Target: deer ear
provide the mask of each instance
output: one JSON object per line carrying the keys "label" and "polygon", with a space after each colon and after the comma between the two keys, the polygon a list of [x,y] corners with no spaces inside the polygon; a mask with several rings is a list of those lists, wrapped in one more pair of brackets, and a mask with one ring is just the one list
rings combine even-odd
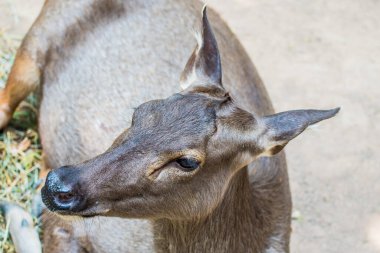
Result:
{"label": "deer ear", "polygon": [[334,116],[339,112],[340,108],[329,110],[300,110],[288,111],[268,116],[261,118],[264,128],[263,134],[259,137],[259,141],[264,152],[259,156],[270,156],[275,154],[281,151],[289,141],[293,139],[305,130],[309,126],[314,124],[320,121],[330,118]]}
{"label": "deer ear", "polygon": [[196,47],[186,65],[184,70],[181,75],[180,83],[182,88],[185,89],[193,85],[215,85],[222,86],[222,73],[221,62],[217,42],[214,35],[211,27],[208,20],[207,15],[207,10],[206,5],[203,10],[201,35],[200,33],[197,37],[198,44]]}

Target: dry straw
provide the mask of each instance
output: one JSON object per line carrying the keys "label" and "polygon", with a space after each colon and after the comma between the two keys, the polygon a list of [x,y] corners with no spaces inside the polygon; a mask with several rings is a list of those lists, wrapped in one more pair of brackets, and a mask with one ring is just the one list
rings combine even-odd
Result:
{"label": "dry straw", "polygon": [[[41,148],[36,126],[37,113],[36,108],[36,98],[32,95],[27,98],[19,107],[15,113],[9,126],[0,132],[0,201],[5,200],[17,203],[30,212],[33,197],[40,182],[38,176],[41,163]],[[7,37],[0,29],[0,88],[4,87],[11,66],[13,62],[17,46],[21,41]],[[6,224],[2,216],[0,214],[0,252],[11,253],[15,252],[8,230],[9,224]],[[36,229],[38,229],[38,221],[35,217]]]}

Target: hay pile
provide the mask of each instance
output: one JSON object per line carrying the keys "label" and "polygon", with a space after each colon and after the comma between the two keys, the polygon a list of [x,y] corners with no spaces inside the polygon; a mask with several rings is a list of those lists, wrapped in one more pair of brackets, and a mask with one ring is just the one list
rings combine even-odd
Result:
{"label": "hay pile", "polygon": [[[29,211],[31,210],[31,203],[37,187],[40,183],[38,175],[41,165],[41,149],[36,124],[37,120],[36,101],[35,96],[29,96],[19,107],[14,115],[10,124],[7,128],[0,132],[0,200],[6,200],[17,203]],[[4,87],[10,68],[13,62],[16,49],[20,42],[19,40],[8,38],[5,34],[0,31],[0,88]],[[0,215],[0,252],[11,253],[15,252],[8,230],[8,225],[4,221],[3,217]],[[35,219],[37,226],[39,220]]]}

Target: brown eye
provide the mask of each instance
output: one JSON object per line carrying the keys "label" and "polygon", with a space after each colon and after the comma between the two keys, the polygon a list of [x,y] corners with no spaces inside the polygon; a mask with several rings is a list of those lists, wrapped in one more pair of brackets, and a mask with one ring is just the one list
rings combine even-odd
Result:
{"label": "brown eye", "polygon": [[182,157],[182,158],[177,159],[176,162],[180,166],[183,171],[189,172],[194,170],[198,168],[200,164],[201,163],[197,160],[193,158]]}

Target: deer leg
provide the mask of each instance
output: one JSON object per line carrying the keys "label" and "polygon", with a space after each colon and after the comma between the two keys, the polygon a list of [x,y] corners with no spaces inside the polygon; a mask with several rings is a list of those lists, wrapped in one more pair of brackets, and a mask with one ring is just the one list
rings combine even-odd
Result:
{"label": "deer leg", "polygon": [[65,38],[70,27],[79,23],[83,24],[87,21],[85,15],[86,11],[93,9],[96,4],[103,6],[99,3],[108,3],[104,0],[85,0],[81,1],[71,0],[64,1],[56,0],[46,0],[39,16],[25,37],[19,49],[13,66],[4,89],[0,91],[0,129],[4,128],[10,120],[15,109],[22,100],[39,85],[42,72],[47,63],[46,61],[49,51],[52,47],[57,48],[61,47],[64,42]]}
{"label": "deer leg", "polygon": [[14,111],[20,102],[31,92],[38,86],[40,79],[40,71],[38,67],[36,62],[32,59],[28,53],[20,50],[15,60],[15,62],[12,68],[5,88],[0,91],[0,129],[4,128],[10,120]]}
{"label": "deer leg", "polygon": [[15,204],[1,201],[0,204],[0,210],[9,224],[9,231],[16,249],[16,252],[21,253],[41,253],[41,243],[38,234],[33,225],[33,221],[31,215],[24,210],[19,206]]}

